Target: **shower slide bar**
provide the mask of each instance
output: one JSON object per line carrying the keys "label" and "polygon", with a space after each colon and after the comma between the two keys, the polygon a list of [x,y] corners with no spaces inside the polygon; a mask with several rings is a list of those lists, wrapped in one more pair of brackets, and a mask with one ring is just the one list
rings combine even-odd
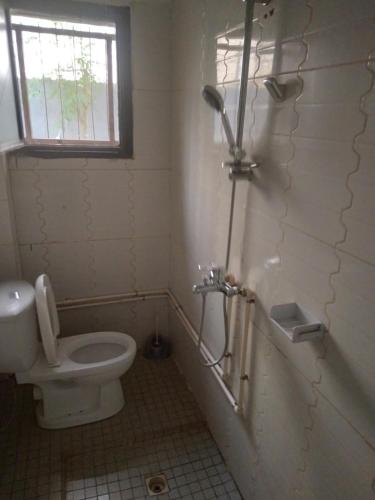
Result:
{"label": "shower slide bar", "polygon": [[[57,303],[58,311],[64,311],[84,308],[97,307],[112,304],[116,304],[158,299],[161,298],[168,299],[170,305],[175,312],[185,330],[193,342],[197,347],[199,337],[197,332],[186,315],[173,293],[168,289],[157,289],[143,292],[139,291],[120,294],[91,297],[90,298],[68,299]],[[243,385],[248,378],[245,374],[245,365],[246,361],[245,356],[241,356],[240,361],[240,389],[239,398],[236,398],[225,382],[226,370],[219,365],[214,366],[210,368],[214,376],[231,406],[236,413],[242,414],[243,396],[244,392]],[[207,346],[202,342],[201,349],[202,355],[208,363],[212,363],[214,358]],[[248,331],[245,331],[243,341],[247,346],[247,341]]]}

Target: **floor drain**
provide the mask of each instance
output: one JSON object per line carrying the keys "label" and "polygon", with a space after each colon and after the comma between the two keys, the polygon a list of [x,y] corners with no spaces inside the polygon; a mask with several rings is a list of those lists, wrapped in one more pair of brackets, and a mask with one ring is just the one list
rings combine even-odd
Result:
{"label": "floor drain", "polygon": [[160,474],[155,476],[149,477],[145,479],[148,492],[149,496],[154,496],[162,494],[168,492],[169,490],[166,478],[164,474]]}

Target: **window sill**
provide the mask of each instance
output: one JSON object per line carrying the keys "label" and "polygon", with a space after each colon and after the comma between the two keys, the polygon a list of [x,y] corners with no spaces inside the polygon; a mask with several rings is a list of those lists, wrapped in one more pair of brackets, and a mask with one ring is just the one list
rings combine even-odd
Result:
{"label": "window sill", "polygon": [[110,158],[127,159],[132,159],[134,155],[121,146],[89,146],[85,145],[81,146],[71,146],[63,145],[65,146],[51,145],[25,145],[16,152],[22,155],[43,158]]}

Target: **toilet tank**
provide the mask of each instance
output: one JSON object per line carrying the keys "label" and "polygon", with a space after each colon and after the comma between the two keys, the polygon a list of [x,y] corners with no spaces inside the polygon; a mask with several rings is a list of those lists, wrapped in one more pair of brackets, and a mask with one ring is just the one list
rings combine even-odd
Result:
{"label": "toilet tank", "polygon": [[36,360],[39,351],[38,332],[35,304],[35,296],[34,289],[29,283],[22,281],[10,281],[0,283],[0,373],[13,373],[25,371],[31,368]]}

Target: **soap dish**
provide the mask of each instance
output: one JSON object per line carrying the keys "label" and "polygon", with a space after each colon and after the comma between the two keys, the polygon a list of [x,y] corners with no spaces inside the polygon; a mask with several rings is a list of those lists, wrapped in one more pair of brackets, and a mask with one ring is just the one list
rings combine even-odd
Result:
{"label": "soap dish", "polygon": [[283,304],[272,306],[270,313],[270,318],[273,324],[294,343],[312,340],[323,337],[325,330],[324,324],[315,318],[296,303],[286,303],[288,304]]}

